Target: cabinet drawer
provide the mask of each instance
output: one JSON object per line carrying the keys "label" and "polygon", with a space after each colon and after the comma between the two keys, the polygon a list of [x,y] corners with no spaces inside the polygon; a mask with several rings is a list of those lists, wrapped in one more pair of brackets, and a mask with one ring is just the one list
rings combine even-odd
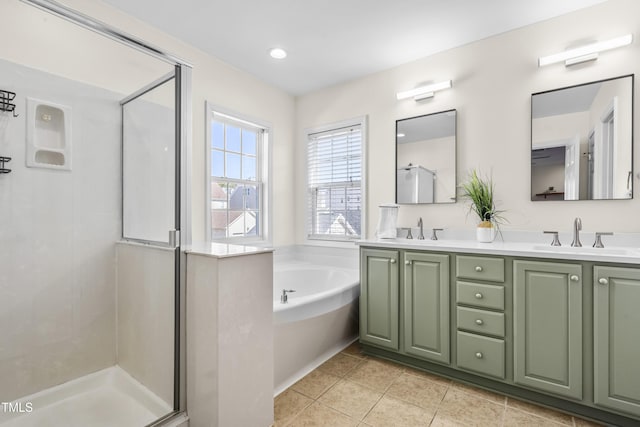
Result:
{"label": "cabinet drawer", "polygon": [[456,256],[456,274],[458,278],[462,278],[473,279],[496,282],[504,282],[505,267],[504,266],[504,259],[499,258],[468,256]]}
{"label": "cabinet drawer", "polygon": [[483,308],[488,308],[500,310],[504,310],[504,304],[505,300],[504,295],[504,287],[502,286],[464,282],[458,281],[456,284],[457,295],[456,302],[459,304],[471,305]]}
{"label": "cabinet drawer", "polygon": [[466,330],[495,336],[503,338],[505,333],[505,326],[504,313],[499,313],[464,307],[457,307],[457,328]]}
{"label": "cabinet drawer", "polygon": [[464,369],[487,375],[501,379],[505,379],[505,344],[503,340],[457,331],[457,363],[458,367]]}

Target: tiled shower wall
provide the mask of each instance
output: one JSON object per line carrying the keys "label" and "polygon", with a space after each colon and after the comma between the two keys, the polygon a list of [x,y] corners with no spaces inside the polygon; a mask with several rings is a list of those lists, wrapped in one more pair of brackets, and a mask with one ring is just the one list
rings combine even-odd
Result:
{"label": "tiled shower wall", "polygon": [[[120,237],[120,199],[120,95],[9,62],[0,60],[0,89],[15,91],[18,117],[0,112],[0,155],[14,158],[7,165],[13,172],[0,175],[0,326],[0,401],[8,401],[112,365],[116,362],[115,297],[116,266],[115,243]],[[25,167],[26,96],[72,107],[72,171]]]}

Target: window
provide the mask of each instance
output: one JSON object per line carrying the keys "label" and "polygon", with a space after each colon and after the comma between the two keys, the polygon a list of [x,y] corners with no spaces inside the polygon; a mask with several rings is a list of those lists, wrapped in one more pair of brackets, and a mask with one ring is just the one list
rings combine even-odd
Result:
{"label": "window", "polygon": [[207,140],[209,180],[207,193],[209,197],[208,209],[210,221],[208,221],[207,231],[211,240],[258,240],[265,239],[265,219],[264,208],[266,165],[263,160],[268,138],[268,129],[241,119],[208,109],[209,116]]}
{"label": "window", "polygon": [[350,124],[345,123],[307,133],[308,198],[307,221],[307,239],[337,240],[341,241],[359,239],[364,231],[363,197],[364,193],[362,180],[363,172],[363,137],[364,119]]}

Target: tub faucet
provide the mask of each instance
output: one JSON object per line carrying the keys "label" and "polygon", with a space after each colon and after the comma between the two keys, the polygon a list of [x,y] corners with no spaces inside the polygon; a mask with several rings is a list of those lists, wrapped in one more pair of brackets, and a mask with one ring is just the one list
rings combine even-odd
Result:
{"label": "tub faucet", "polygon": [[423,231],[423,221],[421,217],[420,216],[418,223],[419,230],[419,234],[418,238],[419,240],[423,240],[425,239]]}
{"label": "tub faucet", "polygon": [[571,247],[582,247],[579,236],[579,233],[582,228],[582,223],[580,218],[576,217],[574,221],[574,229],[573,240],[571,244]]}
{"label": "tub faucet", "polygon": [[288,301],[288,297],[287,293],[296,292],[295,290],[287,290],[283,289],[282,292],[281,299],[281,303],[286,304]]}

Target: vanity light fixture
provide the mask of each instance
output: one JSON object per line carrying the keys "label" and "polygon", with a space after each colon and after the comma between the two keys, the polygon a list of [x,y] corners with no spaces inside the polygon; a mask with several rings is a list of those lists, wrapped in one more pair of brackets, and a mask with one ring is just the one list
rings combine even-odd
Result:
{"label": "vanity light fixture", "polygon": [[451,80],[441,82],[423,86],[410,90],[396,93],[397,100],[401,100],[413,97],[415,101],[417,101],[428,98],[433,97],[435,92],[441,90],[451,88],[452,84]]}
{"label": "vanity light fixture", "polygon": [[555,54],[539,58],[538,65],[540,67],[564,61],[566,66],[572,65],[588,61],[595,60],[598,58],[598,53],[604,51],[613,49],[631,44],[633,40],[632,34],[628,34],[623,36],[603,41],[596,42],[573,49],[568,50]]}
{"label": "vanity light fixture", "polygon": [[275,59],[283,59],[287,57],[287,53],[284,49],[280,48],[271,48],[269,52],[270,56]]}

